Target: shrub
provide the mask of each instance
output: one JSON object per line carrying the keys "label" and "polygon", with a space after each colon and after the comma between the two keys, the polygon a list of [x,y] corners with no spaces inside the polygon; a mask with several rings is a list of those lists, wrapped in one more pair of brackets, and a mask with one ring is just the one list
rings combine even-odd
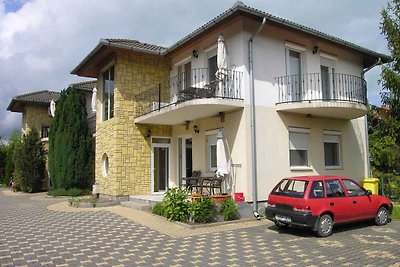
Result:
{"label": "shrub", "polygon": [[23,136],[21,141],[15,148],[14,160],[15,164],[15,181],[20,187],[23,192],[27,192],[31,193],[40,191],[42,187],[45,175],[45,150],[42,143],[40,139],[39,132],[34,128],[29,131],[29,133]]}
{"label": "shrub", "polygon": [[93,196],[93,197],[90,198],[90,204],[93,206],[91,207],[96,207],[97,206],[98,198]]}
{"label": "shrub", "polygon": [[400,205],[394,205],[393,210],[391,217],[393,219],[400,219]]}
{"label": "shrub", "polygon": [[216,214],[216,206],[215,202],[211,199],[207,197],[199,201],[192,202],[189,209],[190,215],[193,221],[196,222],[205,223],[213,221]]}
{"label": "shrub", "polygon": [[161,203],[157,203],[152,209],[152,212],[157,215],[163,216],[163,207]]}
{"label": "shrub", "polygon": [[187,199],[187,191],[183,189],[177,188],[173,188],[168,190],[162,202],[163,215],[170,220],[176,221],[180,221],[184,222],[188,220],[189,214],[189,203]]}
{"label": "shrub", "polygon": [[67,196],[68,194],[67,195],[67,190],[63,188],[58,188],[60,189],[54,189],[49,191],[47,194],[50,196],[56,197],[57,196]]}
{"label": "shrub", "polygon": [[236,203],[234,202],[232,198],[226,198],[221,205],[220,210],[220,212],[223,216],[225,221],[234,220],[238,218],[239,216],[239,215]]}
{"label": "shrub", "polygon": [[69,196],[74,197],[86,195],[90,194],[90,190],[86,189],[84,189],[72,188],[67,190],[63,188],[57,188],[59,189],[54,189],[48,192],[48,195],[55,197],[58,196]]}
{"label": "shrub", "polygon": [[75,207],[79,207],[80,201],[80,199],[78,198],[73,197],[73,198],[68,199],[68,201],[69,205]]}

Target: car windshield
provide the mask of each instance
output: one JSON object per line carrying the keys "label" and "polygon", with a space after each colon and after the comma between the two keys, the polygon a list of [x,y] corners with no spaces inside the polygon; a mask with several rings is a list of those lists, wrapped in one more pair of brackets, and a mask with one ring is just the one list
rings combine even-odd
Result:
{"label": "car windshield", "polygon": [[298,198],[303,198],[308,184],[308,181],[300,180],[284,179],[275,187],[271,193],[271,194],[275,195],[279,195]]}

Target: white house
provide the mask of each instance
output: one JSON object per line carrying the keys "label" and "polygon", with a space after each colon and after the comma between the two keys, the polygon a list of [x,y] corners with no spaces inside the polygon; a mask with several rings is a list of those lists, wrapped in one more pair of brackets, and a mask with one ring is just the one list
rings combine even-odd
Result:
{"label": "white house", "polygon": [[[217,165],[216,151],[217,133],[222,132],[230,171],[224,184],[229,192],[243,192],[247,200],[264,200],[274,185],[283,177],[303,175],[343,175],[359,179],[368,176],[368,162],[366,122],[367,86],[362,72],[379,62],[389,62],[388,56],[252,8],[239,3],[168,48],[124,39],[103,39],[71,73],[98,79],[96,142],[96,180],[101,188],[101,193],[118,197],[148,194],[163,194],[168,188],[184,184],[183,180],[197,170],[205,177],[214,175]],[[227,51],[227,62],[225,68],[217,59],[219,37]]]}

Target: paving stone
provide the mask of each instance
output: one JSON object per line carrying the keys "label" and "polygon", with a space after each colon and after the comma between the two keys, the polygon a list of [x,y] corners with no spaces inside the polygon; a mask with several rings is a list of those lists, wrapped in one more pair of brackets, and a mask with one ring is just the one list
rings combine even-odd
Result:
{"label": "paving stone", "polygon": [[46,208],[65,200],[39,197],[23,194],[16,196],[6,196],[0,188],[0,224],[5,231],[0,231],[0,266],[176,266],[390,266],[400,266],[400,222],[394,221],[382,228],[366,223],[336,227],[333,235],[326,238],[316,238],[312,232],[301,229],[290,228],[285,231],[279,230],[271,224],[240,223],[237,227],[231,225],[193,229],[186,229],[164,220],[158,221],[146,213],[126,216],[118,211],[105,209],[62,212]]}

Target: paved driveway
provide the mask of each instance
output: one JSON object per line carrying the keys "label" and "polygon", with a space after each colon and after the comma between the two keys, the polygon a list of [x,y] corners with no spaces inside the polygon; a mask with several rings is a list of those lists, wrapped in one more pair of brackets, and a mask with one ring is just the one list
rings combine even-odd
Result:
{"label": "paved driveway", "polygon": [[[293,229],[280,232],[272,224],[265,222],[240,223],[235,226],[225,226],[182,231],[172,234],[177,225],[158,219],[147,219],[153,216],[128,209],[123,216],[116,214],[121,209],[72,212],[58,211],[47,207],[60,201],[37,196],[33,197],[28,195],[7,196],[0,189],[0,266],[101,266],[250,266],[400,266],[400,222],[393,222],[383,227],[374,226],[368,223],[342,227],[338,227],[332,236],[323,239],[317,238],[310,232]],[[143,224],[136,223],[133,219]]]}

